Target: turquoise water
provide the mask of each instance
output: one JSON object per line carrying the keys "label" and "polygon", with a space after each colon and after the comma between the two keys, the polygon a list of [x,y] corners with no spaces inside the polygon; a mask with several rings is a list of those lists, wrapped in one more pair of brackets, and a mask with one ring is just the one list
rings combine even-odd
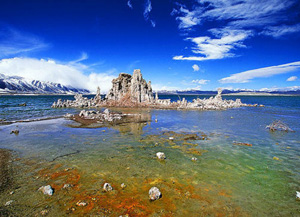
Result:
{"label": "turquoise water", "polygon": [[[242,102],[263,104],[267,107],[245,107],[223,111],[190,111],[168,110],[131,110],[148,118],[148,123],[132,123],[104,128],[77,128],[77,123],[62,118],[24,123],[17,123],[0,126],[0,148],[13,150],[20,159],[13,160],[18,172],[13,172],[14,184],[6,191],[0,193],[0,203],[4,204],[9,200],[14,200],[14,204],[4,209],[18,217],[23,213],[33,216],[47,209],[49,216],[63,216],[67,215],[82,216],[87,215],[104,216],[116,216],[128,214],[134,216],[300,216],[300,201],[295,200],[296,191],[300,191],[300,97],[266,97],[248,96],[246,97],[223,97],[227,98],[241,98]],[[0,96],[1,119],[12,120],[34,119],[46,116],[52,117],[62,115],[67,112],[76,113],[77,109],[52,109],[48,107],[59,97],[51,96]],[[295,132],[270,132],[264,128],[273,121],[278,119],[289,125]],[[160,200],[151,203],[148,199],[148,190],[154,186],[158,186],[164,196]],[[51,197],[46,197],[36,190],[41,186],[49,184],[55,187],[55,194]],[[192,140],[183,140],[181,135],[195,134],[208,139]],[[110,182],[115,190],[111,193],[101,191],[104,182]],[[157,151],[165,152],[167,158],[164,162],[154,158]],[[67,191],[61,188],[65,183],[71,183],[74,187]],[[79,200],[87,202],[88,206],[82,207],[75,206]],[[252,143],[252,146],[237,146],[234,142]],[[28,107],[17,107],[18,103],[27,102]],[[19,135],[9,134],[13,129],[19,129]],[[124,182],[127,186],[123,191],[120,186]],[[191,157],[197,157],[198,161],[192,162]],[[169,140],[170,136],[174,137],[174,141]],[[193,96],[186,96],[190,101]],[[14,194],[8,193],[15,190]]]}

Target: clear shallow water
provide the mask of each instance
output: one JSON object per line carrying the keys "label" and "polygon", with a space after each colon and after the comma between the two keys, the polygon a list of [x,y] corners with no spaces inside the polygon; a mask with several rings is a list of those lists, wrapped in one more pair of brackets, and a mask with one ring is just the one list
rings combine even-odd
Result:
{"label": "clear shallow water", "polygon": [[[295,200],[296,191],[300,191],[300,134],[300,118],[299,97],[247,97],[241,97],[242,102],[265,104],[264,108],[241,108],[224,111],[136,110],[136,112],[149,116],[150,121],[146,124],[128,124],[107,128],[73,128],[74,122],[62,119],[57,119],[35,122],[6,125],[0,127],[0,147],[14,150],[22,158],[14,161],[17,168],[14,174],[14,186],[0,194],[0,203],[4,204],[9,200],[15,200],[13,206],[6,207],[7,211],[19,216],[23,213],[30,215],[39,214],[43,210],[49,210],[49,216],[79,215],[118,216],[128,213],[132,216],[284,216],[299,216],[300,202]],[[294,133],[277,132],[271,133],[264,127],[279,118],[297,132]],[[209,140],[184,141],[179,138],[181,134],[174,134],[174,143],[168,140],[169,134],[162,133],[171,131],[178,133],[196,133],[200,136],[206,134]],[[148,199],[148,190],[154,186],[158,186],[163,195],[161,199],[151,203]],[[41,186],[51,184],[56,190],[52,197],[43,196],[37,189]],[[49,99],[44,108],[47,114],[65,114],[66,110],[46,108],[55,100]],[[106,182],[110,182],[116,190],[110,193],[102,193],[102,185]],[[162,151],[168,156],[164,162],[154,159],[157,151]],[[252,147],[233,145],[233,141],[251,143]],[[79,199],[89,204],[84,207],[75,206]],[[61,187],[67,183],[74,184],[73,188],[65,190]],[[20,135],[9,134],[12,129],[20,129]],[[124,182],[127,186],[123,191],[120,186]],[[192,162],[191,157],[197,157],[198,161]],[[8,115],[3,116],[7,119],[12,118]],[[274,161],[273,156],[280,159]],[[13,189],[15,194],[9,194]]]}

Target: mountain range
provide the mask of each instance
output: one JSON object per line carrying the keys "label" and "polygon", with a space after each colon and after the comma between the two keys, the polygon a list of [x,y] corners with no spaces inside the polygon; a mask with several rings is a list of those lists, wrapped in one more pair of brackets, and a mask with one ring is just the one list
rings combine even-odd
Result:
{"label": "mountain range", "polygon": [[74,93],[89,94],[90,92],[91,91],[85,89],[75,88],[71,86],[62,85],[62,84],[44,81],[34,80],[32,80],[17,76],[7,76],[3,74],[0,74],[0,94],[76,94]]}

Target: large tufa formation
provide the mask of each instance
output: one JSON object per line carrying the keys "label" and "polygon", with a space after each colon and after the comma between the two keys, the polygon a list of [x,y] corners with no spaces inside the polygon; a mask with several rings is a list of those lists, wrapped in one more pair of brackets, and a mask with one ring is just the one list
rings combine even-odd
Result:
{"label": "large tufa formation", "polygon": [[154,99],[150,80],[148,83],[142,78],[141,69],[134,70],[132,77],[130,74],[122,73],[117,78],[112,80],[112,87],[105,97],[105,99],[101,99],[100,90],[98,86],[96,97],[89,99],[79,94],[75,95],[75,100],[71,101],[72,100],[63,101],[60,99],[56,102],[53,103],[52,107],[55,108],[74,107],[79,108],[104,107],[142,107],[174,109],[186,109],[209,110],[222,110],[232,108],[237,108],[243,106],[250,106],[252,105],[243,104],[240,99],[232,100],[222,100],[222,89],[218,88],[218,93],[215,97],[211,97],[208,99],[195,99],[191,102],[189,102],[184,98],[176,102],[172,102],[171,99],[159,99],[157,92]]}
{"label": "large tufa formation", "polygon": [[138,103],[152,103],[154,100],[152,89],[150,80],[148,83],[143,79],[140,68],[139,69],[134,70],[132,77],[130,74],[122,73],[120,74],[118,78],[112,80],[112,87],[108,93],[107,92],[106,98],[108,101],[112,101]]}

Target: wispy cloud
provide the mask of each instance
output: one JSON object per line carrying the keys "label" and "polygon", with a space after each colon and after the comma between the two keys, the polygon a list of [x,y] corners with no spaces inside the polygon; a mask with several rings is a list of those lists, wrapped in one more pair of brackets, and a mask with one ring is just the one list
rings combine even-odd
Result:
{"label": "wispy cloud", "polygon": [[210,31],[220,38],[212,38],[207,36],[201,37],[189,38],[185,39],[192,41],[197,46],[192,48],[192,52],[196,54],[201,54],[201,56],[191,56],[187,57],[181,56],[176,56],[172,58],[175,60],[189,60],[200,61],[216,59],[220,59],[228,57],[232,57],[235,55],[230,51],[238,47],[246,47],[242,42],[251,35],[251,31],[225,29],[219,30],[214,29]]}
{"label": "wispy cloud", "polygon": [[200,79],[195,79],[197,80],[192,80],[192,83],[194,83],[203,85],[208,83],[209,81],[210,80]]}
{"label": "wispy cloud", "polygon": [[49,44],[46,44],[43,40],[36,36],[28,33],[22,32],[19,31],[11,27],[5,26],[0,26],[0,57],[7,57],[32,52],[41,50],[46,48],[49,47]]}
{"label": "wispy cloud", "polygon": [[292,76],[290,77],[285,81],[295,81],[299,78],[296,76]]}
{"label": "wispy cloud", "polygon": [[127,4],[130,9],[134,9],[133,8],[131,1],[132,0],[128,0],[127,3]]}
{"label": "wispy cloud", "polygon": [[198,10],[190,11],[186,8],[183,6],[182,6],[177,10],[178,9],[173,9],[172,13],[170,14],[174,16],[178,15],[176,18],[176,19],[179,23],[178,28],[181,29],[190,30],[191,28],[192,27],[199,24],[201,20],[199,14],[201,10]]}
{"label": "wispy cloud", "polygon": [[[58,62],[54,60],[49,59],[47,60],[43,59],[27,58],[12,58],[8,59],[4,59],[0,60],[0,73],[11,76],[19,76],[24,77],[28,79],[32,79],[44,81],[48,81],[68,85],[79,88],[85,88],[95,93],[97,86],[100,86],[101,90],[105,92],[108,91],[111,86],[111,80],[116,77],[114,74],[115,70],[106,71],[97,73],[98,72],[90,72],[91,68],[89,66],[82,64],[74,64]],[[82,70],[87,69],[89,70]]]}
{"label": "wispy cloud", "polygon": [[156,24],[155,21],[151,19],[150,18],[150,13],[152,10],[152,4],[150,0],[146,0],[145,3],[144,12],[143,14],[146,21],[150,21],[150,22],[153,28],[154,26],[155,28]]}
{"label": "wispy cloud", "polygon": [[275,38],[279,38],[285,35],[294,33],[299,32],[300,32],[300,24],[296,24],[296,25],[287,26],[289,25],[272,26],[268,27],[263,31],[259,34],[271,36]]}
{"label": "wispy cloud", "polygon": [[195,63],[192,67],[194,71],[199,71],[200,69],[200,67],[196,64]]}
{"label": "wispy cloud", "polygon": [[82,56],[77,59],[69,62],[71,64],[79,63],[80,62],[88,59],[88,54],[86,52],[82,52],[81,55]]}
{"label": "wispy cloud", "polygon": [[232,74],[231,76],[223,78],[218,81],[221,83],[246,83],[256,78],[269,77],[280,74],[282,74],[294,71],[300,68],[300,61],[296,62],[294,62],[286,64],[268,67],[262,68],[246,71],[240,73]]}

